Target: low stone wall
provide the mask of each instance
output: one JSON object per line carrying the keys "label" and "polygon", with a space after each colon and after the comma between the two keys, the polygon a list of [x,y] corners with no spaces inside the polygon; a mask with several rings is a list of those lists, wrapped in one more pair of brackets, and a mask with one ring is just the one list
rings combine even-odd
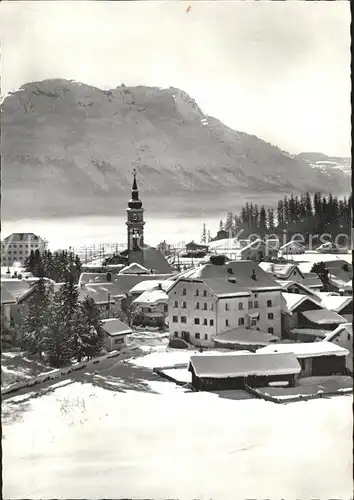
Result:
{"label": "low stone wall", "polygon": [[23,388],[30,387],[46,382],[50,380],[54,380],[58,379],[62,376],[65,376],[72,372],[81,370],[90,365],[99,363],[107,359],[119,356],[120,355],[125,354],[131,350],[136,349],[128,347],[119,351],[113,351],[106,354],[97,358],[65,367],[45,372],[37,376],[25,381],[12,384],[1,389],[1,394],[3,395],[18,391]]}

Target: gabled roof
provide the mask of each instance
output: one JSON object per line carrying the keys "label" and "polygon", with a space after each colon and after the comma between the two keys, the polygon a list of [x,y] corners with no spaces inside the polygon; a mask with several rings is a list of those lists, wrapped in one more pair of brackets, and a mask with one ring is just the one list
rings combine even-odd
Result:
{"label": "gabled roof", "polygon": [[143,293],[151,290],[158,289],[160,285],[161,286],[163,290],[168,290],[168,288],[172,286],[173,282],[168,280],[145,280],[140,282],[133,286],[133,287],[129,292],[130,294]]}
{"label": "gabled roof", "polygon": [[304,277],[303,285],[304,285],[309,288],[321,288],[323,287],[323,283],[322,282],[316,273],[303,273]]}
{"label": "gabled roof", "polygon": [[297,248],[305,250],[305,247],[298,242],[294,240],[290,241],[280,247],[280,250],[286,249],[290,247],[297,247]]}
{"label": "gabled roof", "polygon": [[[222,265],[217,265],[209,263],[192,270],[186,275],[180,277],[175,281],[173,286],[169,290],[170,293],[178,281],[204,282],[214,294],[219,297],[235,296],[240,295],[249,295],[252,290],[281,290],[280,286],[270,274],[262,270],[256,263],[246,260],[239,261],[231,261]],[[252,279],[253,271],[255,272],[256,280]]]}
{"label": "gabled roof", "polygon": [[15,304],[16,302],[16,300],[4,285],[1,282],[1,305],[11,304]]}
{"label": "gabled roof", "polygon": [[282,312],[289,313],[293,312],[302,304],[307,301],[311,302],[318,307],[323,307],[319,299],[314,298],[307,295],[292,293],[282,292],[281,295],[282,299],[281,300],[281,306]]}
{"label": "gabled roof", "polygon": [[146,306],[156,305],[160,303],[167,303],[168,301],[168,296],[164,290],[156,289],[154,290],[148,290],[144,292],[135,299],[132,303],[141,307]]}
{"label": "gabled roof", "polygon": [[27,282],[29,281],[24,279],[10,278],[6,278],[1,280],[1,283],[7,290],[15,299],[17,301],[23,298],[31,288],[31,283]]}
{"label": "gabled roof", "polygon": [[332,341],[344,331],[352,335],[353,331],[352,323],[345,323],[338,326],[338,327],[327,335],[324,340],[328,342],[330,342]]}
{"label": "gabled roof", "polygon": [[287,280],[285,279],[289,278],[293,271],[297,271],[303,278],[303,275],[297,266],[293,264],[274,264],[270,262],[261,262],[259,265],[265,272],[273,274],[276,278],[283,279]]}
{"label": "gabled roof", "polygon": [[319,342],[292,343],[286,344],[269,345],[261,348],[256,351],[256,354],[277,353],[294,353],[297,358],[315,357],[324,356],[345,356],[349,354],[348,350],[326,341]]}
{"label": "gabled roof", "polygon": [[110,318],[102,321],[102,329],[110,336],[116,336],[127,335],[132,333],[132,329],[130,327],[120,320],[116,318]]}
{"label": "gabled roof", "polygon": [[33,233],[13,233],[2,240],[5,242],[10,243],[14,242],[14,243],[18,242],[25,243],[29,241],[45,241],[40,237],[38,236]]}
{"label": "gabled roof", "polygon": [[127,266],[122,269],[121,270],[119,274],[150,274],[150,271],[145,267],[137,263],[131,263],[131,264]]}
{"label": "gabled roof", "polygon": [[321,325],[322,324],[336,324],[347,323],[346,319],[341,316],[335,312],[324,309],[318,310],[305,311],[300,313],[313,323]]}
{"label": "gabled roof", "polygon": [[230,356],[216,355],[205,356],[201,355],[191,356],[188,371],[194,370],[197,377],[219,378],[240,377],[245,377],[255,375],[262,376],[295,374],[300,373],[301,368],[294,354],[290,353],[282,354],[246,354]]}
{"label": "gabled roof", "polygon": [[236,328],[228,331],[220,335],[214,337],[214,341],[221,344],[233,344],[240,345],[238,344],[251,345],[267,345],[271,342],[275,341],[279,341],[279,338],[273,335],[255,330],[253,330],[242,328]]}
{"label": "gabled roof", "polygon": [[143,250],[143,263],[145,267],[149,270],[153,270],[154,273],[163,274],[168,274],[173,272],[172,268],[166,259],[158,249],[151,247],[145,247]]}
{"label": "gabled roof", "polygon": [[327,330],[315,328],[295,328],[290,330],[290,338],[293,338],[299,335],[304,336],[316,337],[324,339],[330,332],[331,334],[330,330]]}
{"label": "gabled roof", "polygon": [[280,284],[284,290],[285,293],[291,286],[295,286],[296,287],[300,290],[304,292],[303,294],[305,295],[307,294],[311,296],[316,299],[319,293],[322,293],[320,292],[316,292],[307,287],[302,283],[290,280],[276,280],[278,284]]}
{"label": "gabled roof", "polygon": [[351,296],[330,296],[326,295],[321,298],[321,302],[323,305],[323,307],[329,310],[339,313],[353,301],[353,297]]}
{"label": "gabled roof", "polygon": [[263,247],[267,246],[272,250],[276,251],[277,250],[272,243],[269,244],[265,241],[261,239],[256,239],[241,249],[240,250],[241,255],[245,250],[253,249],[255,247],[260,246],[258,247]]}

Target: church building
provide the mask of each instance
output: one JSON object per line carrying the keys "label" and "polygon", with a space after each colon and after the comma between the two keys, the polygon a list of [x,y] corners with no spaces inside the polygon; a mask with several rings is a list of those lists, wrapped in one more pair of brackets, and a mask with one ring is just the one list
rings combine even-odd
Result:
{"label": "church building", "polygon": [[106,259],[105,265],[113,265],[120,264],[129,265],[135,263],[145,268],[154,274],[169,274],[173,272],[172,268],[160,251],[145,244],[144,239],[144,228],[145,224],[144,217],[144,210],[142,202],[139,197],[139,193],[136,176],[136,172],[134,169],[131,197],[126,210],[127,216],[126,227],[127,225],[127,249],[120,253],[115,254],[111,257]]}

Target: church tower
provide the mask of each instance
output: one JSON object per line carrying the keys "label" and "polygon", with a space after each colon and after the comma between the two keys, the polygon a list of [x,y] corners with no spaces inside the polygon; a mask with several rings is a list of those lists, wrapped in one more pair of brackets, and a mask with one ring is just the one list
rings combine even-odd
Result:
{"label": "church tower", "polygon": [[145,223],[143,217],[144,210],[142,207],[142,203],[139,198],[139,193],[136,178],[136,171],[135,168],[133,174],[132,199],[128,202],[127,215],[127,220],[126,224],[127,226],[128,248],[130,262],[135,262],[143,264],[144,231],[144,227]]}

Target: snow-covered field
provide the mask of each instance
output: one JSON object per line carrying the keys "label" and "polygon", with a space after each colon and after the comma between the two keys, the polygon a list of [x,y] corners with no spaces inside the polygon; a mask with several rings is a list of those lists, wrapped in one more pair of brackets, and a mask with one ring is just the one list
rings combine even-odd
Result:
{"label": "snow-covered field", "polygon": [[3,401],[3,497],[8,498],[119,498],[238,499],[264,498],[292,500],[310,498],[349,500],[352,496],[352,398],[347,396],[283,405],[278,405],[256,399],[241,399],[235,391],[217,394],[188,392],[172,383],[163,380],[144,367],[110,360],[103,367],[97,366],[97,373],[76,373],[75,378],[63,380],[37,397],[34,391]]}

